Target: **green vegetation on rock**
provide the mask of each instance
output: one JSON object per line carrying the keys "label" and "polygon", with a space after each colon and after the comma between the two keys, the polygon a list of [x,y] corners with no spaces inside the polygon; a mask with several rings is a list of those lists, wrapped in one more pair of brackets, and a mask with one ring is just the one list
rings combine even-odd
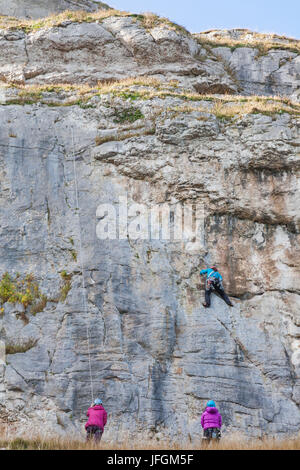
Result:
{"label": "green vegetation on rock", "polygon": [[61,277],[63,281],[63,284],[61,288],[60,293],[59,301],[64,302],[71,288],[71,284],[72,274],[68,274],[66,270],[63,270],[61,273]]}
{"label": "green vegetation on rock", "polygon": [[134,122],[137,120],[144,118],[144,116],[140,110],[140,109],[132,107],[121,110],[117,110],[116,109],[114,122],[119,124],[127,122]]}
{"label": "green vegetation on rock", "polygon": [[20,275],[12,276],[7,272],[3,274],[0,283],[0,302],[2,306],[5,302],[14,304],[18,303],[23,305],[25,309],[29,306],[32,306],[32,314],[42,311],[46,304],[47,300],[46,296],[40,292],[39,287],[32,274],[28,274],[22,279]]}

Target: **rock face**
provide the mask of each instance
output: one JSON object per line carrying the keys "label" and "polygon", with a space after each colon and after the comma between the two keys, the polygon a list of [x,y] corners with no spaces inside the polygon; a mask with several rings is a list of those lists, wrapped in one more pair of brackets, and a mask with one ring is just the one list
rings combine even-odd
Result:
{"label": "rock face", "polygon": [[95,11],[100,8],[110,8],[105,4],[99,1],[87,0],[12,0],[0,0],[0,15],[5,15],[20,18],[38,19],[39,18],[45,17],[54,13],[59,13],[68,10],[83,10],[91,12]]}
{"label": "rock face", "polygon": [[[231,30],[227,31],[216,31],[193,35],[203,41],[213,41],[217,38],[225,42],[235,41],[230,45],[217,47],[217,43],[214,44],[213,53],[224,61],[224,65],[230,68],[238,81],[240,92],[247,95],[271,95],[290,96],[295,100],[300,100],[300,60],[299,47],[300,41],[272,35],[264,35],[259,44],[257,38],[253,32],[245,30]],[[263,48],[270,40],[274,46],[266,50]],[[290,50],[287,48],[290,43]]]}
{"label": "rock face", "polygon": [[203,93],[216,92],[221,93],[238,91],[236,85],[224,69],[224,65],[211,54],[210,55],[190,36],[185,36],[164,26],[155,27],[149,32],[133,17],[113,17],[105,18],[102,22],[67,23],[60,26],[27,34],[22,31],[2,31],[0,42],[3,51],[0,60],[0,78],[5,81],[34,84],[39,83],[84,83],[95,84],[99,81],[107,81],[121,79],[128,77],[149,75],[160,78],[177,80],[186,87]]}
{"label": "rock face", "polygon": [[214,49],[215,54],[219,55],[225,62],[229,66],[233,68],[240,83],[240,90],[242,94],[273,95],[290,96],[296,100],[300,100],[300,55],[294,52],[282,50],[272,50],[265,55],[260,56],[258,49],[244,47],[238,48],[231,52],[230,48],[224,47],[219,47]]}
{"label": "rock face", "polygon": [[214,39],[210,34],[183,35],[181,31],[172,29],[163,24],[147,28],[134,16],[111,16],[100,21],[76,23],[66,21],[51,28],[42,28],[26,34],[23,30],[0,30],[0,41],[2,53],[0,59],[0,80],[22,84],[53,83],[84,83],[95,84],[99,81],[109,81],[127,77],[148,75],[159,78],[178,80],[180,84],[186,88],[195,90],[200,93],[240,93],[248,95],[273,95],[288,96],[299,101],[300,85],[300,60],[299,49],[281,49],[279,41],[277,47],[263,52],[249,42],[249,47],[240,46],[205,48],[202,42]]}
{"label": "rock face", "polygon": [[[178,106],[178,98],[134,101],[145,118],[135,122],[146,127],[157,109],[154,133],[95,145],[95,137],[121,131],[125,125],[115,124],[116,109],[123,110],[131,104],[122,98],[98,98],[93,99],[93,107],[29,105],[9,105],[1,108],[1,269],[11,273],[34,273],[48,301],[43,311],[22,317],[22,307],[6,303],[1,321],[1,338],[7,345],[23,345],[25,351],[8,354],[2,366],[1,416],[23,430],[42,427],[44,431],[74,432],[82,430],[86,408],[91,402],[86,327],[90,332],[90,346],[94,393],[101,396],[109,412],[106,438],[144,435],[175,436],[197,442],[201,434],[199,420],[206,401],[214,397],[223,415],[226,431],[237,430],[252,436],[296,432],[300,426],[299,349],[299,223],[297,173],[299,166],[299,121],[288,114],[274,116],[246,115],[231,122],[223,122],[207,109],[207,113],[158,111]],[[134,202],[150,205],[183,201],[205,206],[205,236],[200,248],[188,251],[184,243],[150,240],[101,240],[96,237],[97,206],[107,202],[117,208],[120,196],[127,195],[129,207]],[[210,311],[202,308],[203,290],[197,289],[199,268],[216,261],[224,277],[226,289],[234,299],[235,307],[231,309],[214,295]],[[79,228],[74,179],[73,149],[77,168],[84,268],[87,298],[87,314],[82,305]],[[71,288],[64,301],[57,298],[62,281],[59,274],[64,270],[71,274]],[[74,130],[74,150],[72,142],[72,126]]]}
{"label": "rock face", "polygon": [[[10,287],[14,302],[7,299],[8,286],[0,282],[0,424],[8,425],[8,431],[83,434],[86,410],[91,403],[91,391],[102,398],[109,415],[105,439],[168,437],[197,444],[201,436],[200,416],[208,399],[215,399],[224,419],[224,432],[238,431],[249,436],[278,435],[298,432],[300,424],[299,145],[299,105],[288,100],[252,99],[251,107],[247,96],[218,95],[222,92],[237,94],[240,84],[228,66],[232,59],[250,78],[240,83],[248,93],[267,93],[265,78],[255,80],[253,49],[207,51],[196,39],[162,25],[147,30],[138,19],[129,16],[107,18],[100,22],[67,23],[27,34],[22,30],[2,30],[0,68],[2,79],[15,85],[3,84],[0,93],[0,241],[1,275],[8,272],[14,285]],[[197,211],[200,228],[198,236],[175,240],[147,233],[142,209],[172,208],[171,213],[162,213],[162,221],[176,229],[176,208],[183,206]],[[215,262],[224,278],[224,286],[235,306],[230,308],[214,294],[210,311],[203,307],[204,285],[199,279],[199,270]],[[31,272],[42,295],[36,304],[16,292]],[[133,229],[128,235],[117,228],[125,204],[130,225],[137,233],[144,227],[144,236],[136,239]],[[96,87],[97,81],[137,76],[139,80],[120,87]],[[296,74],[288,87],[282,76],[276,83],[282,93],[295,94],[298,78]],[[82,83],[94,86],[86,100]],[[214,97],[194,93],[219,93]],[[297,63],[293,55],[290,64]]]}

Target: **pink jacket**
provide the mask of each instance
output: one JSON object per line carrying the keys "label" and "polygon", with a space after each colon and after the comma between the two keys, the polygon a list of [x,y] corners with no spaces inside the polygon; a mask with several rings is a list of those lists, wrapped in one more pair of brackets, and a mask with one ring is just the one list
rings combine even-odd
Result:
{"label": "pink jacket", "polygon": [[201,424],[202,428],[206,429],[211,428],[221,428],[222,424],[222,418],[217,408],[215,407],[207,407],[204,413],[202,414],[201,419]]}
{"label": "pink jacket", "polygon": [[87,412],[88,420],[85,426],[86,429],[89,426],[97,426],[103,430],[105,425],[107,421],[107,413],[103,406],[101,405],[95,405],[97,406],[90,407]]}

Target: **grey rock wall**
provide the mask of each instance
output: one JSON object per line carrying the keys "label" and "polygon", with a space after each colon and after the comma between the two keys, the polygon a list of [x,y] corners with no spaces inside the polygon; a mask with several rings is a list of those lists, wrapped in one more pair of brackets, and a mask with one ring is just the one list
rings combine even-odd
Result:
{"label": "grey rock wall", "polygon": [[0,42],[2,49],[0,60],[0,80],[22,84],[53,83],[86,83],[94,85],[99,81],[111,81],[130,77],[147,75],[166,80],[178,80],[180,84],[194,91],[202,92],[233,93],[238,88],[224,69],[224,65],[213,56],[206,53],[191,36],[185,36],[164,26],[158,26],[149,31],[144,28],[139,21],[131,17],[110,17],[100,22],[67,23],[49,29],[45,28],[29,34],[20,31],[0,31]]}
{"label": "grey rock wall", "polygon": [[112,16],[101,21],[77,23],[65,22],[59,26],[50,28],[43,28],[27,34],[21,30],[0,30],[1,53],[0,60],[0,80],[22,84],[57,83],[86,83],[94,85],[99,81],[110,81],[129,77],[146,75],[162,79],[177,80],[182,87],[202,93],[238,93],[246,95],[286,96],[298,101],[300,86],[300,56],[296,50],[272,49],[263,53],[256,47],[213,47],[209,53],[197,39],[203,35],[188,36],[162,25],[156,26],[149,30],[144,28],[140,21],[132,17],[118,17]]}
{"label": "grey rock wall", "polygon": [[[23,307],[6,303],[0,321],[0,340],[12,345],[36,343],[25,352],[9,354],[1,365],[0,419],[21,430],[41,429],[45,432],[82,434],[86,410],[91,402],[86,328],[89,332],[94,393],[101,396],[109,413],[106,439],[144,436],[169,437],[195,442],[201,437],[200,417],[207,399],[215,399],[224,419],[224,432],[239,431],[250,436],[279,435],[297,432],[300,424],[299,351],[299,254],[298,167],[299,121],[289,114],[275,116],[247,115],[226,123],[208,112],[205,118],[196,112],[158,114],[155,120],[155,133],[94,145],[101,129],[117,129],[111,109],[125,104],[119,97],[112,102],[99,97],[93,101],[95,108],[1,105],[0,190],[0,244],[1,272],[33,273],[48,301],[43,311],[33,315],[27,312],[28,323],[22,316]],[[96,235],[98,205],[106,201],[115,205],[126,193],[129,201],[149,204],[179,201],[192,202],[205,208],[205,234],[203,246],[189,251],[183,243],[149,240],[99,240]],[[211,311],[202,308],[203,284],[199,290],[198,269],[213,262],[218,264],[235,306],[231,309],[213,295]],[[88,309],[86,316],[82,303],[78,213],[76,208],[73,161],[72,128],[78,177],[83,253]],[[149,120],[154,106],[169,108],[179,104],[176,98],[154,101],[138,100],[134,103]],[[64,270],[72,274],[71,288],[64,302],[58,298],[62,283],[60,273]]]}
{"label": "grey rock wall", "polygon": [[288,96],[295,100],[299,101],[300,91],[300,70],[299,39],[290,38],[273,34],[264,34],[242,29],[235,29],[231,30],[214,30],[192,35],[199,40],[200,45],[206,44],[213,54],[222,60],[227,70],[238,83],[240,93],[245,95]]}
{"label": "grey rock wall", "polygon": [[300,54],[294,52],[283,50],[270,50],[266,55],[261,55],[257,49],[248,47],[241,47],[236,49],[232,52],[229,47],[216,47],[213,52],[222,58],[229,67],[231,67],[240,83],[240,90],[242,94],[251,95],[267,95],[291,96],[294,100],[299,100],[300,94]]}
{"label": "grey rock wall", "polygon": [[54,13],[59,13],[68,10],[76,10],[95,11],[99,8],[109,8],[102,2],[90,0],[8,0],[0,0],[0,14],[20,18],[36,19],[48,16]]}
{"label": "grey rock wall", "polygon": [[[45,299],[36,313],[22,304],[3,302],[0,311],[0,429],[7,425],[10,432],[83,435],[86,410],[91,403],[90,358],[94,394],[102,397],[109,416],[105,439],[171,438],[196,443],[201,437],[200,416],[208,399],[214,399],[223,415],[225,433],[236,431],[250,436],[281,435],[298,432],[300,424],[299,207],[299,110],[296,103],[275,111],[268,107],[271,100],[259,100],[256,109],[245,98],[229,97],[218,98],[195,96],[195,91],[201,94],[285,95],[299,99],[299,53],[275,49],[263,54],[253,47],[207,49],[196,38],[166,23],[147,29],[137,17],[109,17],[101,21],[76,23],[68,21],[29,33],[20,28],[0,30],[0,78],[3,82],[0,92],[0,274],[7,272],[20,280],[32,272]],[[150,239],[101,240],[97,235],[98,224],[109,218],[96,212],[99,204],[108,203],[117,210],[120,198],[126,196],[130,205],[142,203],[148,207],[189,203],[204,211],[204,228],[200,240],[185,242]],[[156,78],[165,82],[160,85],[142,84],[130,85],[130,93],[95,91],[89,100],[64,85],[55,94],[50,88],[41,92],[25,85],[56,84],[95,85],[100,81],[112,81],[136,76]],[[0,13],[33,18],[66,8],[84,7],[94,11],[94,2],[30,2],[29,12],[25,1],[0,2]],[[217,263],[235,307],[230,308],[214,294],[210,311],[203,307],[204,285],[199,279],[199,269]],[[246,111],[227,118],[223,106],[244,106]],[[77,169],[80,211],[76,203],[74,157]],[[86,285],[87,312],[83,303],[83,277]],[[240,39],[240,33],[235,31],[231,39]]]}

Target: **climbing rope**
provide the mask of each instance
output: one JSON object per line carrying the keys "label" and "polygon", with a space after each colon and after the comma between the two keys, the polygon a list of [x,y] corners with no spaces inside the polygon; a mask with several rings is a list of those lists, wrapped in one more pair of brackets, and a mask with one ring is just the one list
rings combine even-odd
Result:
{"label": "climbing rope", "polygon": [[75,154],[74,143],[74,130],[72,126],[72,136],[73,158],[74,179],[75,185],[76,208],[78,216],[79,236],[79,257],[80,265],[82,276],[82,295],[83,309],[85,314],[86,322],[86,329],[88,350],[89,366],[90,385],[91,391],[92,402],[94,402],[93,380],[91,363],[90,344],[90,326],[89,315],[87,305],[86,291],[85,280],[85,275],[83,262],[82,255],[82,239],[81,226],[80,215],[79,196],[77,175]]}

